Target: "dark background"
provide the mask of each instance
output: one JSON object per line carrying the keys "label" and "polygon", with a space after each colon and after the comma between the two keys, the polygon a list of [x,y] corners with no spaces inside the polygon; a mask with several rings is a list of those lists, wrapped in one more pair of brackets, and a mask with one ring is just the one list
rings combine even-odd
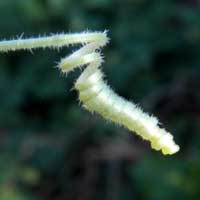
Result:
{"label": "dark background", "polygon": [[35,36],[63,32],[78,32],[87,30],[96,31],[109,30],[108,34],[111,39],[110,44],[104,48],[105,61],[103,68],[109,84],[121,95],[142,106],[144,110],[158,116],[164,127],[174,135],[176,141],[181,147],[180,152],[173,156],[162,156],[160,152],[152,151],[149,144],[123,128],[108,122],[96,115],[92,115],[79,106],[76,91],[70,91],[80,71],[74,72],[65,77],[54,67],[60,58],[70,53],[74,49],[64,48],[60,51],[50,50],[34,50],[33,53],[22,51],[0,54],[0,200],[7,200],[114,200],[130,200],[134,199],[143,200],[200,200],[200,0],[192,0],[81,0],[0,0],[0,39],[12,39],[24,33],[24,37]]}

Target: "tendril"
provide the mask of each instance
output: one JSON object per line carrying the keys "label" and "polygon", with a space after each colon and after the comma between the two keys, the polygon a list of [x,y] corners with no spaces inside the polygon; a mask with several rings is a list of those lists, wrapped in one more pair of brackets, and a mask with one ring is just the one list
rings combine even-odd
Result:
{"label": "tendril", "polygon": [[175,144],[172,135],[163,128],[159,128],[159,123],[157,118],[143,112],[141,108],[119,96],[108,86],[104,79],[104,75],[100,68],[103,61],[103,58],[100,49],[108,43],[107,31],[103,32],[87,32],[71,34],[60,34],[44,37],[24,39],[21,37],[15,40],[6,40],[0,42],[0,51],[5,52],[26,49],[31,50],[35,48],[58,48],[75,44],[82,44],[82,47],[70,55],[62,59],[58,65],[62,72],[66,74],[76,68],[86,66],[82,73],[75,82],[75,88],[79,94],[79,99],[82,103],[83,107],[92,112],[96,112],[106,119],[121,125],[140,136],[144,139],[150,141],[152,149],[161,150],[164,155],[169,154],[173,154],[179,151],[179,146]]}

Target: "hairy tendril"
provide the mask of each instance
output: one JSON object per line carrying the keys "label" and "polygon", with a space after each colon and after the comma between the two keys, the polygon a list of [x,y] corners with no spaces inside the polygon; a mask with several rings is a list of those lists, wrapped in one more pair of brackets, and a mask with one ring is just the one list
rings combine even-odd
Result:
{"label": "hairy tendril", "polygon": [[81,48],[65,58],[62,59],[58,65],[63,73],[67,73],[78,67],[87,66],[75,82],[75,89],[77,89],[79,93],[79,99],[82,103],[84,108],[92,112],[97,112],[106,119],[114,122],[128,128],[131,131],[139,135],[144,139],[150,141],[152,149],[161,150],[164,155],[173,154],[179,151],[179,146],[174,143],[172,135],[164,129],[159,127],[159,123],[157,118],[143,112],[139,107],[116,94],[105,82],[103,73],[100,68],[103,61],[103,58],[101,54],[100,49],[107,44],[109,40],[106,31],[103,32],[87,32],[71,34],[59,34],[43,37],[24,39],[20,38],[13,40],[5,40],[0,42],[0,51],[3,52],[14,51],[24,49],[31,50],[35,48],[44,48],[48,47],[56,48],[76,44],[82,44]]}

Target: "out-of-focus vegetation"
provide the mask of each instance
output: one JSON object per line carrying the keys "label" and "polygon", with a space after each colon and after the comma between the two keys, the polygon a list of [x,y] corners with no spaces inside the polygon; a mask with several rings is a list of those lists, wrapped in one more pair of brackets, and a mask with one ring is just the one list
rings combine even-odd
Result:
{"label": "out-of-focus vegetation", "polygon": [[78,71],[71,74],[66,78],[54,67],[61,58],[73,50],[66,48],[60,51],[46,50],[35,50],[32,54],[24,51],[0,55],[0,200],[62,200],[67,199],[96,200],[100,199],[119,200],[139,199],[144,200],[185,200],[200,200],[200,29],[200,2],[196,0],[167,0],[163,1],[155,0],[53,0],[0,0],[0,37],[9,39],[24,32],[25,36],[63,32],[77,32],[85,30],[103,30],[108,29],[111,42],[104,50],[106,62],[103,66],[108,81],[119,94],[140,104],[145,110],[159,116],[165,127],[172,132],[177,142],[181,147],[181,151],[177,155],[169,157],[163,157],[160,153],[150,150],[149,144],[142,141],[128,131],[115,125],[106,122],[98,116],[93,116],[78,106],[77,95],[75,91],[71,91],[74,79],[79,73]]}

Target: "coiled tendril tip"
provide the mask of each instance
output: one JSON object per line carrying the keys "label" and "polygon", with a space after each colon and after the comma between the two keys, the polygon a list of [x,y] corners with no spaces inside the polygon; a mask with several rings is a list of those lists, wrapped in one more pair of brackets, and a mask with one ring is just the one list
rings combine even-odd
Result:
{"label": "coiled tendril tip", "polygon": [[100,68],[103,61],[103,57],[100,52],[100,49],[108,43],[109,39],[107,36],[107,30],[103,32],[88,32],[69,34],[57,34],[46,37],[31,38],[27,39],[22,39],[22,36],[15,40],[1,41],[0,44],[0,51],[4,52],[20,50],[21,49],[26,49],[31,50],[37,48],[59,48],[66,46],[77,44],[82,44],[82,47],[68,56],[64,58],[59,62],[58,66],[62,72],[66,74],[78,67],[87,66],[83,71],[76,81],[74,87],[79,93],[79,99],[82,103],[83,107],[92,112],[97,112],[103,117],[118,124],[122,125],[151,143],[151,147],[156,150],[161,150],[164,155],[173,154],[179,151],[179,146],[174,143],[173,136],[164,129],[159,127],[159,122],[156,118],[145,113],[137,106],[129,101],[126,100],[115,93],[107,84],[104,79],[104,75]]}

